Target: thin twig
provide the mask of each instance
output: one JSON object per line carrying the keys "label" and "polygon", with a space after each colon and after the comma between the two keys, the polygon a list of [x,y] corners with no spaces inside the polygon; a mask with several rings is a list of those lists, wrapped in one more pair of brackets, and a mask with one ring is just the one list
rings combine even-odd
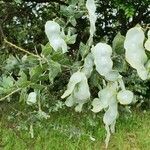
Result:
{"label": "thin twig", "polygon": [[4,101],[2,100],[6,99],[15,93],[21,90],[21,88],[19,88],[13,91],[7,95],[1,98],[0,97],[0,101]]}
{"label": "thin twig", "polygon": [[37,58],[41,58],[40,59],[42,58],[38,55],[36,55],[20,47],[19,47],[16,45],[10,42],[6,39],[4,39],[4,42],[13,47],[16,49],[17,49],[23,52],[33,56]]}

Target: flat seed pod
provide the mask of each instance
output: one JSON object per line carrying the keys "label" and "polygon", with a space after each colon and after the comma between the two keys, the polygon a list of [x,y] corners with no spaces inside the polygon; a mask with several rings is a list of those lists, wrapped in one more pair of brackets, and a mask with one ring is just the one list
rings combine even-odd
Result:
{"label": "flat seed pod", "polygon": [[145,62],[146,64],[147,58],[144,47],[143,48],[143,43],[145,36],[144,38],[144,33],[141,28],[142,27],[135,27],[133,28],[132,28],[127,32],[124,44],[125,51],[126,49],[125,56],[127,61],[132,67],[136,69],[139,76],[142,80],[146,80],[147,78],[147,72],[144,66]]}
{"label": "flat seed pod", "polygon": [[77,102],[80,102],[78,103],[86,101],[89,97],[90,99],[90,96],[89,85],[88,85],[86,77],[85,76],[85,80],[84,78],[79,84],[78,82],[78,86],[77,84],[74,90],[74,96],[77,100]]}
{"label": "flat seed pod", "polygon": [[116,99],[116,96],[115,96],[113,97],[112,97],[111,101],[113,99],[116,101],[114,103],[110,104],[109,103],[109,108],[108,109],[105,113],[103,118],[103,122],[108,125],[110,125],[116,120],[118,113],[118,107]]}
{"label": "flat seed pod", "polygon": [[113,70],[109,72],[105,75],[105,78],[110,81],[115,81],[120,78],[121,78],[121,76],[118,71]]}
{"label": "flat seed pod", "polygon": [[60,25],[57,23],[53,21],[47,21],[45,25],[45,32],[48,37],[52,35],[49,34],[59,34],[60,32]]}
{"label": "flat seed pod", "polygon": [[29,105],[35,104],[37,100],[36,98],[37,94],[34,92],[30,92],[32,93],[29,93],[26,103]]}
{"label": "flat seed pod", "polygon": [[81,112],[82,110],[83,104],[85,103],[79,103],[75,108],[76,113],[77,112]]}
{"label": "flat seed pod", "polygon": [[107,85],[107,87],[99,91],[98,96],[100,98],[95,98],[92,103],[93,109],[92,107],[92,111],[96,113],[102,110],[103,109],[107,108],[112,102],[112,96],[113,98],[115,94],[116,96],[116,91],[118,87],[118,84],[114,83],[110,85]]}
{"label": "flat seed pod", "polygon": [[94,63],[96,67],[96,69],[100,75],[104,76],[108,74],[111,70],[112,72],[113,63],[111,59],[112,50],[110,46],[108,44],[102,43],[98,43],[96,46],[91,49],[92,54],[94,59]]}
{"label": "flat seed pod", "polygon": [[[106,138],[105,141],[106,147],[107,149],[110,139],[111,132],[109,131],[113,131],[114,132],[115,125],[118,114],[118,106],[117,102],[113,102],[115,103],[110,104],[108,109],[105,113],[103,119],[104,125],[105,123],[105,128],[107,132]],[[114,100],[117,98],[113,97]]]}
{"label": "flat seed pod", "polygon": [[82,73],[83,71],[88,79],[90,77],[93,70],[94,62],[93,57],[91,53],[89,53],[86,57],[84,61],[84,63],[82,71]]}
{"label": "flat seed pod", "polygon": [[101,56],[111,56],[112,54],[112,50],[110,46],[108,44],[104,43],[97,43],[99,44],[95,44],[97,45],[91,48],[93,49],[91,49],[92,53],[94,56],[94,58],[99,58]]}
{"label": "flat seed pod", "polygon": [[61,33],[59,24],[53,21],[47,21],[45,25],[45,32],[49,40],[50,44],[55,51],[59,51],[57,50],[62,49],[63,54],[64,53],[67,52],[67,45],[65,41],[64,40],[61,35],[62,35]]}
{"label": "flat seed pod", "polygon": [[140,78],[144,80],[146,80],[148,77],[148,71],[147,71],[145,66],[141,65],[137,70],[137,72]]}
{"label": "flat seed pod", "polygon": [[90,33],[89,44],[91,45],[93,41],[93,36],[95,32],[96,28],[95,25],[97,17],[95,13],[96,9],[96,6],[94,0],[87,0],[86,3],[86,7],[88,11],[90,23]]}
{"label": "flat seed pod", "polygon": [[134,97],[132,92],[128,90],[124,90],[120,91],[117,95],[117,98],[120,103],[120,104],[124,105],[128,105],[129,104],[133,101],[133,97]]}
{"label": "flat seed pod", "polygon": [[144,47],[145,45],[146,50],[150,51],[150,30],[149,30],[147,35],[148,37],[148,39],[146,41]]}
{"label": "flat seed pod", "polygon": [[96,113],[100,112],[103,108],[103,106],[101,100],[99,98],[95,98],[92,102],[91,106],[92,105],[93,106],[92,110],[95,114]]}
{"label": "flat seed pod", "polygon": [[72,75],[67,86],[67,89],[61,97],[62,98],[64,98],[68,96],[72,93],[74,89],[76,84],[80,82],[81,82],[81,81],[85,75],[84,74],[84,73],[78,71]]}
{"label": "flat seed pod", "polygon": [[109,104],[109,101],[113,94],[113,93],[109,87],[107,87],[103,89],[98,93],[99,98],[101,101],[101,103],[103,108],[107,108]]}
{"label": "flat seed pod", "polygon": [[71,95],[66,99],[65,103],[67,107],[72,107],[73,106],[75,102],[73,96]]}
{"label": "flat seed pod", "polygon": [[[109,61],[104,62],[97,60],[99,61],[95,62],[97,72],[101,75],[104,76],[106,75],[111,71],[112,67],[112,62],[108,60]],[[110,62],[110,63],[109,64],[109,62]]]}
{"label": "flat seed pod", "polygon": [[54,50],[57,51],[60,49],[62,49],[63,53],[67,52],[67,45],[65,41],[58,35],[53,35],[50,39],[49,37],[49,41]]}
{"label": "flat seed pod", "polygon": [[96,6],[94,0],[87,0],[86,3],[86,7],[89,13],[90,14],[91,14],[95,13],[96,9]]}
{"label": "flat seed pod", "polygon": [[150,72],[150,61],[149,59],[145,66],[148,72]]}
{"label": "flat seed pod", "polygon": [[150,51],[150,37],[149,39],[147,39],[146,43],[145,41],[145,46],[146,50]]}

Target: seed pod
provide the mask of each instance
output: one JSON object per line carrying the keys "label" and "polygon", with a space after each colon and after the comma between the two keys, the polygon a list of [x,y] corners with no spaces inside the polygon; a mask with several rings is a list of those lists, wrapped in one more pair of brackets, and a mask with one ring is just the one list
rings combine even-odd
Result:
{"label": "seed pod", "polygon": [[67,45],[63,38],[62,38],[59,24],[53,21],[47,21],[45,25],[45,32],[48,38],[50,44],[55,51],[59,51],[57,50],[62,49],[63,54],[64,53],[67,52]]}
{"label": "seed pod", "polygon": [[93,70],[94,62],[93,57],[91,53],[89,53],[86,57],[84,61],[84,63],[82,71],[82,73],[83,71],[88,79],[90,77]]}
{"label": "seed pod", "polygon": [[120,75],[118,71],[112,70],[113,65],[113,61],[111,59],[112,49],[108,44],[102,43],[98,43],[96,46],[91,49],[92,54],[94,59],[94,63],[96,67],[97,72],[101,75],[105,77],[105,79],[109,80],[110,81],[116,81],[119,77],[120,79]]}
{"label": "seed pod", "polygon": [[117,94],[117,98],[120,103],[120,104],[125,105],[126,105],[130,104],[133,100],[133,93],[131,91],[127,90],[123,90],[121,91]]}
{"label": "seed pod", "polygon": [[86,3],[86,7],[88,11],[89,17],[88,15],[90,22],[90,34],[89,41],[89,45],[91,45],[93,41],[93,37],[96,30],[95,24],[96,22],[97,17],[95,13],[96,9],[96,6],[94,0],[87,0]]}
{"label": "seed pod", "polygon": [[146,50],[150,51],[150,29],[147,34],[148,38],[146,41],[144,47],[145,45]]}
{"label": "seed pod", "polygon": [[37,100],[36,98],[37,94],[34,92],[30,92],[32,93],[29,93],[26,103],[29,105],[35,104]]}
{"label": "seed pod", "polygon": [[144,37],[144,33],[141,28],[142,27],[136,27],[132,28],[127,32],[124,44],[125,51],[126,49],[125,56],[127,61],[132,67],[136,69],[139,76],[142,80],[146,80],[147,78],[147,72],[144,65],[146,63],[147,59],[147,58],[144,47],[143,46]]}

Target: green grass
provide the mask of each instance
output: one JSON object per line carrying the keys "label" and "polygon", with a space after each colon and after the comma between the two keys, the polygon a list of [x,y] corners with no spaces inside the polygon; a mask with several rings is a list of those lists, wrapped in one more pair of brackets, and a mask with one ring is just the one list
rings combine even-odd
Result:
{"label": "green grass", "polygon": [[[79,114],[68,110],[52,113],[50,118],[46,120],[38,121],[33,121],[34,137],[35,138],[31,138],[29,131],[30,119],[29,121],[18,112],[12,113],[11,109],[8,111],[1,109],[0,111],[2,112],[0,126],[0,137],[1,135],[0,144],[0,149],[3,150],[101,150],[105,149],[104,141],[105,137],[105,131],[104,126],[102,122],[102,117],[99,113],[96,117],[90,112],[87,116],[87,112]],[[116,133],[111,136],[111,140],[109,145],[108,150],[150,150],[150,112],[143,113],[141,112],[133,112],[132,115],[128,115],[120,116],[117,122],[116,129]],[[90,140],[90,135],[96,139],[95,141]],[[10,116],[15,116],[12,118],[8,117]]]}

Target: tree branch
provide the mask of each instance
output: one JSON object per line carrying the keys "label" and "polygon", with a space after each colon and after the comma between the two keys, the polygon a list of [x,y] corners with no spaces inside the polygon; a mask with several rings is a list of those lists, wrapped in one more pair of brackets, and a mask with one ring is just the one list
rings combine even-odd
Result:
{"label": "tree branch", "polygon": [[[62,0],[21,0],[24,2],[30,2],[43,3],[50,2],[48,3],[53,2],[54,2],[59,4],[68,6],[69,5]],[[7,0],[7,2],[13,2],[13,0]],[[6,2],[5,0],[4,2]]]}
{"label": "tree branch", "polygon": [[2,101],[9,97],[15,93],[21,90],[21,88],[19,88],[13,91],[7,95],[1,98],[0,97],[0,101]]}

